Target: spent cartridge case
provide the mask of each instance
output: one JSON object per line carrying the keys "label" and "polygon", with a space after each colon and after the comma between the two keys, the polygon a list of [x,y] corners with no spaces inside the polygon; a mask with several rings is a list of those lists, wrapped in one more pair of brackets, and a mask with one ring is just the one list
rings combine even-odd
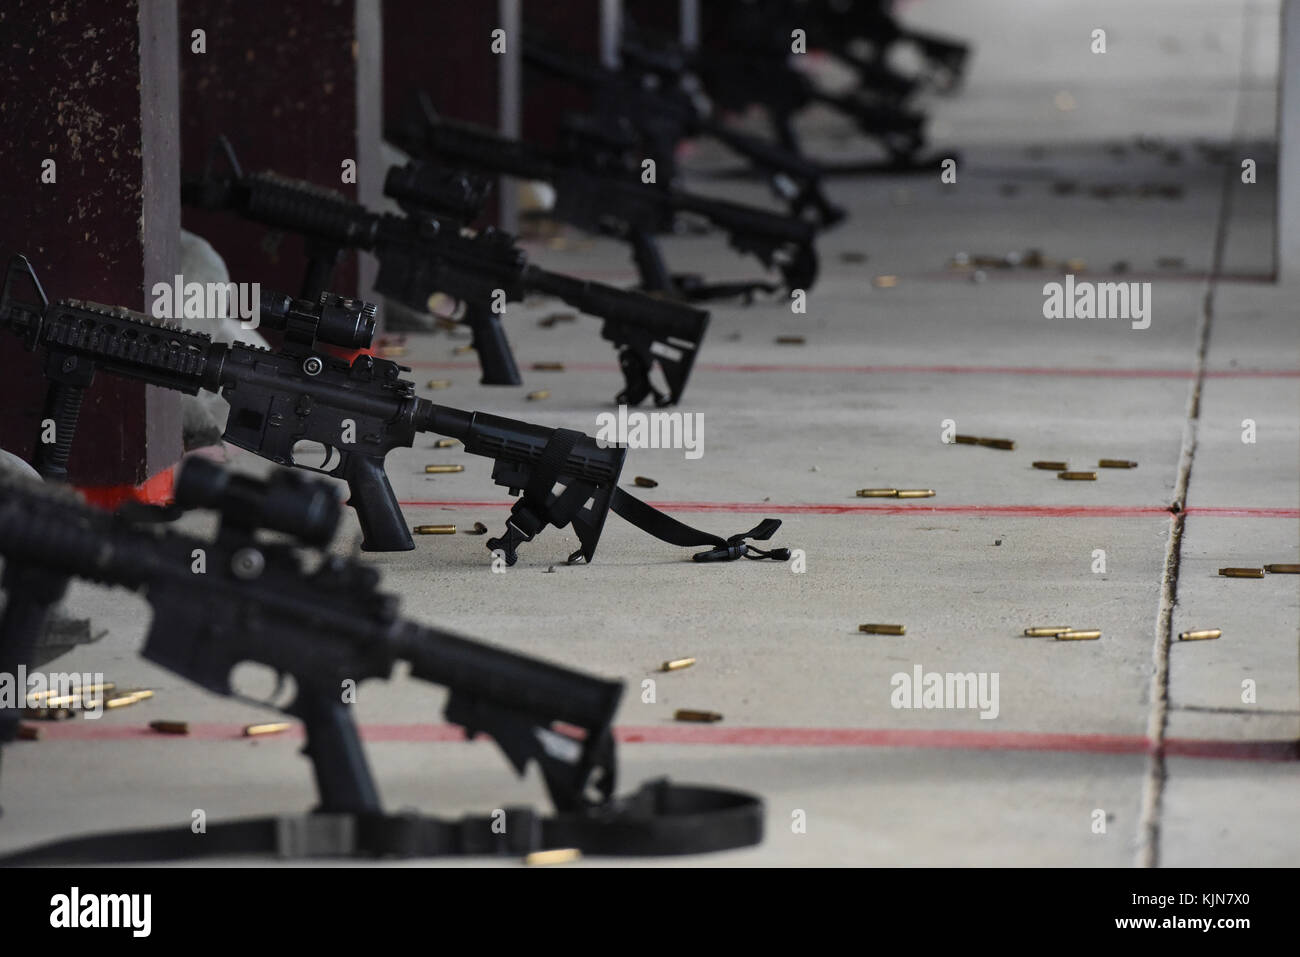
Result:
{"label": "spent cartridge case", "polygon": [[1264,568],[1231,567],[1219,568],[1218,574],[1223,577],[1242,578],[1251,578],[1258,579],[1264,577]]}
{"label": "spent cartridge case", "polygon": [[267,735],[281,733],[289,729],[292,725],[288,722],[273,722],[267,723],[247,725],[243,729],[243,735],[249,737]]}
{"label": "spent cartridge case", "polygon": [[523,862],[527,866],[550,866],[574,862],[582,858],[581,850],[574,848],[556,849],[533,852],[526,855]]}
{"label": "spent cartridge case", "polygon": [[[116,687],[115,683],[109,682],[81,685],[75,692],[61,697],[70,701],[75,700],[91,695],[97,695],[101,693],[114,691]],[[29,693],[27,697],[29,706],[35,706],[39,703],[50,704],[55,696],[53,689]]]}
{"label": "spent cartridge case", "polygon": [[1056,640],[1092,640],[1099,639],[1103,633],[1098,629],[1071,629],[1055,635]]}
{"label": "spent cartridge case", "polygon": [[706,710],[686,709],[677,709],[674,713],[674,720],[688,722],[701,722],[708,723],[720,721],[724,716],[720,713]]}
{"label": "spent cartridge case", "polygon": [[156,732],[165,734],[178,735],[187,735],[189,732],[188,723],[184,721],[163,720],[151,721],[149,727]]}
{"label": "spent cartridge case", "polygon": [[153,691],[146,689],[130,691],[121,693],[109,698],[105,703],[105,709],[114,709],[129,706],[153,697]]}

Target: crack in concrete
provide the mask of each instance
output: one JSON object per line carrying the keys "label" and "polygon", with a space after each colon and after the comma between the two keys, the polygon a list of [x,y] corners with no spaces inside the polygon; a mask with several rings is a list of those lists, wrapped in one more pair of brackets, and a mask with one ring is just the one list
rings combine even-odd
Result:
{"label": "crack in concrete", "polygon": [[[1202,301],[1194,376],[1189,391],[1176,486],[1170,507],[1171,519],[1158,612],[1156,617],[1147,737],[1150,746],[1137,835],[1136,867],[1153,868],[1160,865],[1161,816],[1167,776],[1165,736],[1171,707],[1169,697],[1170,653],[1173,635],[1172,617],[1176,605],[1182,541],[1185,527],[1187,495],[1197,443],[1202,391],[1206,376],[1215,293],[1223,270],[1237,169],[1229,161],[1224,163],[1219,215],[1214,240],[1214,250]],[[1233,136],[1234,145],[1241,142],[1242,99],[1240,91],[1246,79],[1249,44],[1256,12],[1252,3],[1243,10],[1242,28],[1243,42]]]}
{"label": "crack in concrete", "polygon": [[1300,710],[1288,709],[1268,709],[1187,705],[1181,706],[1173,705],[1168,709],[1174,711],[1214,714],[1256,716],[1262,715],[1271,716],[1300,716]]}

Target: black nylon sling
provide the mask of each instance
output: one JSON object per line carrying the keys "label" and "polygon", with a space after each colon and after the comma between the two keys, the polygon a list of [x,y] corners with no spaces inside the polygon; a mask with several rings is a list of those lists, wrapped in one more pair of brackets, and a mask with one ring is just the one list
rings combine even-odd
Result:
{"label": "black nylon sling", "polygon": [[463,856],[521,857],[535,851],[574,848],[589,856],[664,856],[706,853],[757,845],[763,836],[763,803],[755,796],[731,790],[672,784],[665,778],[644,783],[637,792],[586,812],[540,817],[530,808],[505,809],[504,828],[498,833],[501,818],[475,816],[449,821],[417,814],[316,814],[248,819],[214,824],[198,835],[189,827],[131,830],[89,835],[52,842],[0,857],[2,867],[175,860],[179,859],[273,854],[286,861],[319,858],[400,858]]}
{"label": "black nylon sling", "polygon": [[[556,429],[548,441],[539,460],[535,464],[527,487],[512,509],[506,536],[488,541],[488,548],[503,548],[510,557],[520,543],[530,540],[549,523],[561,527],[573,519],[587,498],[586,492],[575,482],[552,500],[552,490],[562,479],[562,471],[573,449],[583,434],[572,430]],[[789,548],[763,550],[745,540],[767,541],[780,528],[780,520],[767,518],[747,532],[725,538],[690,526],[645,503],[621,488],[615,486],[610,497],[610,510],[641,530],[667,543],[684,547],[712,546],[709,550],[692,556],[696,562],[732,561],[743,557],[755,560],[769,559],[782,562],[791,558]],[[575,564],[584,553],[580,548],[568,557],[568,564]]]}

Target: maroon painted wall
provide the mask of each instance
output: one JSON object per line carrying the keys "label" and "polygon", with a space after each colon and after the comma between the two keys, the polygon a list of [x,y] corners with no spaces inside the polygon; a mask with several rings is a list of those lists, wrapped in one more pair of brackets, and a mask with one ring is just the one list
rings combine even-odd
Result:
{"label": "maroon painted wall", "polygon": [[[166,4],[138,6],[135,0],[7,0],[0,8],[0,121],[0,257],[26,253],[51,298],[79,298],[144,310],[150,301],[145,292],[158,280],[171,280],[176,264],[178,174],[175,147],[175,9]],[[182,451],[178,395],[100,375],[87,395],[69,465],[73,483],[99,486],[137,484],[173,464]],[[0,446],[29,459],[35,446],[46,389],[39,356],[22,351],[11,338],[0,351]],[[42,160],[54,159],[56,182],[42,183]]]}
{"label": "maroon painted wall", "polygon": [[[268,169],[342,192],[348,199],[357,199],[357,185],[341,182],[343,160],[357,158],[357,38],[353,0],[312,0],[308,2],[274,3],[245,0],[182,0],[180,7],[181,142],[182,170],[199,173],[218,134],[227,135],[245,172]],[[184,227],[208,240],[225,259],[232,282],[252,282],[297,295],[307,266],[302,240],[242,220],[232,214],[186,209],[182,213]],[[335,273],[333,285],[337,292],[358,293],[357,256],[348,252]],[[206,31],[206,53],[193,53],[191,35],[196,28]]]}

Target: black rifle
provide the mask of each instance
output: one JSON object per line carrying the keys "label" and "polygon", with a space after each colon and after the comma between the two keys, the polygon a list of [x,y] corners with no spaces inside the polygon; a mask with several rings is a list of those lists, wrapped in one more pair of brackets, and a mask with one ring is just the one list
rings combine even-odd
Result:
{"label": "black rifle", "polygon": [[727,41],[719,47],[694,51],[677,50],[677,57],[697,76],[717,109],[740,112],[757,103],[766,113],[780,143],[787,151],[804,154],[793,125],[793,116],[812,104],[824,105],[851,119],[862,135],[875,140],[884,148],[892,168],[909,169],[918,165],[916,155],[924,145],[924,116],[900,106],[896,95],[889,91],[883,95],[861,88],[843,93],[830,93],[803,72],[791,66],[791,29],[804,27],[801,7],[792,11],[783,0],[760,0],[732,4],[726,8],[719,32]]}
{"label": "black rifle", "polygon": [[449,167],[550,183],[557,193],[553,216],[580,229],[617,238],[630,244],[643,289],[699,300],[738,296],[750,299],[755,292],[772,293],[780,287],[767,281],[704,284],[695,277],[681,278],[670,275],[654,237],[673,231],[681,214],[698,217],[726,233],[732,249],[756,256],[766,267],[778,269],[788,290],[812,288],[818,267],[814,244],[816,225],[799,218],[694,194],[665,183],[642,183],[640,167],[630,164],[628,153],[639,139],[631,128],[569,116],[562,148],[551,151],[500,135],[489,129],[440,117],[423,93],[403,122],[385,131],[388,139],[407,153]]}
{"label": "black rifle", "polygon": [[523,48],[523,62],[549,75],[572,82],[593,94],[595,115],[608,125],[623,121],[635,127],[641,138],[638,148],[643,155],[654,159],[660,176],[677,179],[675,150],[684,139],[704,136],[715,139],[765,172],[773,192],[789,205],[793,213],[825,227],[842,220],[846,212],[828,200],[821,188],[822,170],[812,161],[760,138],[732,129],[715,117],[706,97],[690,89],[688,73],[667,77],[645,68],[635,56],[625,56],[619,70],[613,70],[526,39]]}
{"label": "black rifle", "polygon": [[[681,400],[710,317],[708,313],[679,302],[672,302],[526,266],[526,282],[513,283],[494,275],[481,280],[484,291],[489,282],[503,282],[508,298],[538,290],[603,318],[601,336],[616,345],[626,388],[615,396],[616,404],[634,406],[650,395],[658,408],[676,404]],[[478,212],[456,201],[461,191],[458,183],[476,178],[417,161],[390,168],[385,180],[385,194],[394,200],[412,217],[438,216],[468,223]],[[472,263],[456,279],[455,287],[465,291],[481,263]],[[665,391],[658,390],[651,372],[656,370],[664,381]],[[413,284],[417,289],[425,283],[415,264]]]}
{"label": "black rifle", "polygon": [[[516,303],[531,293],[550,295],[603,320],[602,336],[616,345],[626,384],[615,401],[633,406],[652,394],[658,406],[679,402],[708,323],[708,313],[688,306],[544,270],[530,263],[511,235],[491,228],[476,232],[464,228],[484,191],[472,182],[458,185],[447,177],[419,179],[423,201],[415,202],[409,191],[411,176],[389,177],[389,187],[408,214],[377,214],[333,191],[268,173],[243,174],[228,141],[221,137],[201,178],[186,179],[181,194],[187,206],[234,211],[248,220],[305,236],[311,264],[300,296],[315,300],[328,286],[335,265],[346,248],[372,251],[380,264],[374,290],[423,311],[434,293],[442,293],[464,303],[464,323],[470,327],[486,384],[517,385],[522,380],[492,300],[500,295]],[[649,374],[657,367],[667,385],[667,393],[655,389]],[[224,158],[226,169],[218,173],[214,160]]]}
{"label": "black rifle", "polygon": [[[318,304],[270,293],[261,301],[260,324],[284,332],[284,343],[277,352],[240,343],[214,343],[209,336],[156,324],[138,312],[73,300],[50,304],[25,256],[12,259],[0,297],[0,325],[22,336],[28,349],[45,349],[45,371],[51,383],[43,417],[55,422],[55,442],[37,445],[36,469],[47,478],[65,480],[82,397],[97,370],[194,395],[201,390],[221,393],[231,406],[223,439],[276,463],[320,471],[345,481],[364,536],[363,548],[372,551],[408,550],[415,547],[384,471],[384,459],[393,448],[412,446],[417,432],[433,432],[462,440],[466,451],[495,459],[494,482],[515,490],[531,488],[537,466],[558,432],[567,436],[571,452],[560,459],[559,475],[574,488],[568,499],[533,495],[526,526],[534,534],[548,522],[572,522],[588,561],[594,553],[626,451],[616,447],[602,448],[588,436],[434,404],[415,395],[413,383],[400,377],[406,368],[372,355],[358,355],[351,364],[320,349],[321,343],[352,349],[368,347],[374,331],[375,305],[323,294]],[[318,468],[296,459],[294,446],[305,442],[328,453]],[[16,298],[16,283],[26,279],[36,297],[30,302]],[[527,538],[509,537],[511,560],[517,543]]]}
{"label": "black rifle", "polygon": [[[467,452],[494,459],[493,482],[519,496],[502,537],[488,539],[487,547],[515,565],[518,547],[548,526],[572,526],[582,546],[567,559],[591,561],[610,509],[657,538],[682,546],[709,545],[713,550],[693,557],[704,562],[745,557],[787,559],[788,550],[763,551],[745,543],[744,538],[768,539],[781,523],[769,519],[747,534],[723,538],[682,525],[616,487],[627,449],[616,445],[606,447],[582,433],[441,406],[415,396],[413,383],[400,377],[409,368],[363,353],[350,363],[320,350],[319,343],[354,349],[367,347],[374,332],[375,305],[323,294],[318,304],[268,292],[261,303],[260,324],[284,332],[284,344],[276,351],[243,344],[214,343],[209,336],[160,325],[131,310],[72,300],[50,303],[25,256],[12,258],[0,294],[0,326],[21,336],[28,350],[45,349],[45,373],[51,383],[43,417],[56,423],[54,443],[37,445],[36,468],[47,478],[64,479],[82,398],[97,370],[190,394],[204,390],[221,393],[231,406],[223,439],[274,462],[320,472],[346,481],[363,534],[363,548],[374,552],[415,548],[383,466],[391,449],[412,446],[417,433],[430,432],[461,440]],[[295,446],[303,442],[328,454],[323,464],[315,467],[295,458]],[[34,298],[18,299],[16,284],[26,280]]]}
{"label": "black rifle", "polygon": [[[864,82],[884,82],[896,90],[909,81],[888,68],[888,59],[893,48],[910,45],[926,60],[929,71],[910,84],[914,87],[922,80],[932,87],[944,91],[954,91],[963,80],[970,49],[967,44],[907,27],[900,23],[890,9],[893,0],[857,0],[849,4],[838,0],[815,0],[791,6],[800,23],[806,27],[810,44],[826,47],[859,70]],[[866,47],[866,54],[856,52],[856,46]]]}
{"label": "black rifle", "polygon": [[[594,853],[656,853],[652,848],[617,847],[622,827],[664,828],[657,853],[682,853],[662,841],[680,835],[682,821],[642,814],[613,798],[616,768],[613,722],[623,683],[601,679],[400,618],[397,596],[378,591],[378,571],[328,552],[340,514],[332,487],[280,469],[265,481],[231,474],[204,460],[188,460],[180,471],[175,496],[180,506],[214,510],[221,520],[213,540],[126,522],[36,483],[0,482],[0,553],[5,560],[8,603],[0,625],[0,663],[21,665],[33,646],[52,595],[74,578],[140,592],[152,606],[152,619],[142,651],[143,657],[214,693],[238,698],[230,676],[240,662],[259,663],[294,681],[294,699],[256,701],[301,719],[320,800],[310,817],[220,824],[201,837],[179,830],[83,838],[10,857],[5,863],[74,858],[95,853],[128,859],[273,850],[306,856],[351,854],[520,853],[537,849],[546,836],[530,811],[513,811],[502,835],[482,820],[451,823],[411,816],[386,817],[349,709],[349,696],[365,678],[388,679],[398,661],[409,663],[411,677],[448,688],[445,718],[471,738],[483,732],[495,740],[519,775],[535,761],[559,816]],[[721,800],[747,802],[749,833],[722,819],[716,833],[700,834],[702,850],[756,842],[761,824],[754,799],[728,792],[709,792]],[[13,739],[12,712],[0,727],[0,743]],[[711,810],[692,797],[692,813]],[[310,547],[310,569],[298,546]],[[195,554],[205,561],[196,573]]]}

